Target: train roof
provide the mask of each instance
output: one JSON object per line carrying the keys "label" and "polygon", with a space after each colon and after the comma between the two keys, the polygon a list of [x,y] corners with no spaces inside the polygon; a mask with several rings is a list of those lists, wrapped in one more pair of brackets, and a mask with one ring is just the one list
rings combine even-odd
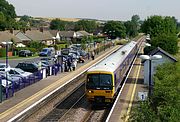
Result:
{"label": "train roof", "polygon": [[130,52],[135,46],[137,43],[138,42],[132,41],[128,43],[122,47],[118,50],[116,51],[112,54],[106,58],[101,62],[89,69],[88,72],[104,71],[107,72],[114,72],[116,69],[124,60]]}

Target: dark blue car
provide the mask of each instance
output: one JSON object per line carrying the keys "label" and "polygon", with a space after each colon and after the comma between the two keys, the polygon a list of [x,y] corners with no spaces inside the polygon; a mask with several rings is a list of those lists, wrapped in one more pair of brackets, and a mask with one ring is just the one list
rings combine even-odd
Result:
{"label": "dark blue car", "polygon": [[40,51],[39,56],[50,56],[51,54],[51,49],[49,48],[43,48],[41,52]]}

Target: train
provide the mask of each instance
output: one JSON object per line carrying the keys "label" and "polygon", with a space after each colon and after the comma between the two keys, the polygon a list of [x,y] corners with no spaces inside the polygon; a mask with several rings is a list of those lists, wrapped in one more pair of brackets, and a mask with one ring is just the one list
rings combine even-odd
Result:
{"label": "train", "polygon": [[106,58],[101,62],[90,68],[87,72],[87,76],[85,84],[85,90],[87,100],[94,103],[112,103],[116,96],[119,88],[120,88],[121,84],[121,83],[126,75],[128,70],[134,59],[138,51],[139,47],[139,42],[131,41],[116,51]]}

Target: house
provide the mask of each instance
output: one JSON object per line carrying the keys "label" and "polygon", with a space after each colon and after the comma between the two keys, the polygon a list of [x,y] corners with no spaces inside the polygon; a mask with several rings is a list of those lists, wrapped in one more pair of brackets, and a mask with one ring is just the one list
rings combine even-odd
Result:
{"label": "house", "polygon": [[77,35],[75,31],[63,31],[53,30],[49,30],[49,31],[53,36],[54,37],[59,40],[63,40],[72,41],[72,42],[76,40],[77,36]]}
{"label": "house", "polygon": [[86,37],[92,35],[90,34],[85,31],[76,31],[78,32],[72,31],[63,31],[53,30],[49,30],[49,31],[53,36],[54,37],[59,40],[64,40],[68,41],[75,42],[78,40],[80,41],[83,37]]}
{"label": "house", "polygon": [[2,44],[2,42],[7,41],[11,41],[16,44],[21,43],[22,43],[22,41],[14,35],[11,33],[7,31],[0,31],[0,43],[1,47],[5,46]]}
{"label": "house", "polygon": [[41,29],[32,29],[24,30],[26,29],[20,30],[15,30],[11,29],[10,32],[11,34],[15,36],[19,39],[20,39],[22,43],[26,45],[32,41],[37,41],[43,43],[47,45],[52,45],[54,41],[53,39],[53,35],[48,31],[47,30],[43,30],[43,28],[39,28]]}
{"label": "house", "polygon": [[21,40],[24,45],[25,43],[25,45],[31,42],[31,39],[26,36],[22,31],[20,31],[14,35]]}
{"label": "house", "polygon": [[83,31],[77,31],[76,34],[81,36],[84,37],[85,37],[93,35],[88,33],[89,32]]}
{"label": "house", "polygon": [[[0,31],[0,48],[5,48],[5,44],[4,46],[3,42],[11,42],[13,43],[9,46],[12,47],[12,45],[13,45],[17,44],[15,45],[23,43],[22,42],[22,41],[12,34],[10,32],[6,31]],[[12,56],[12,50],[10,53],[8,50],[8,56]],[[4,56],[3,52],[0,52],[0,56]]]}
{"label": "house", "polygon": [[155,60],[151,60],[151,69],[150,70],[149,69],[149,63],[150,61],[148,60],[146,60],[142,63],[144,63],[144,84],[148,84],[147,85],[150,83],[148,82],[150,77],[149,76],[150,72],[149,71],[151,70],[151,75],[152,83],[153,85],[153,76],[156,72],[156,70],[157,66],[162,65],[160,64],[171,62],[169,63],[177,62],[177,60],[172,56],[168,53],[159,47],[156,48],[149,53],[150,56],[157,55],[161,55],[162,57],[161,59]]}
{"label": "house", "polygon": [[53,37],[52,39],[53,35],[48,31],[42,30],[26,30],[28,31],[24,31],[24,35],[34,41],[37,41],[43,43],[47,45],[49,45],[53,44]]}

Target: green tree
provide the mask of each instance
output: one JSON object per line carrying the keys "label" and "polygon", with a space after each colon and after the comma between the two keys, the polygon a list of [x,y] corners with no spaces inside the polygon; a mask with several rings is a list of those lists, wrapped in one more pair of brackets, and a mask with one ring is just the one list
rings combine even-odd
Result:
{"label": "green tree", "polygon": [[177,30],[177,25],[174,20],[174,18],[170,17],[154,16],[149,17],[147,20],[145,20],[141,27],[143,32],[146,33],[150,34],[152,38],[153,37],[154,37],[164,33],[165,34],[175,34],[177,32],[176,28]]}
{"label": "green tree", "polygon": [[5,30],[5,28],[10,28],[14,27],[15,23],[14,25],[15,22],[15,19],[14,19],[16,16],[15,10],[14,6],[10,4],[5,0],[0,0],[0,30]]}
{"label": "green tree", "polygon": [[62,31],[66,29],[65,28],[66,22],[59,19],[55,19],[51,21],[50,25],[50,29],[54,30],[58,30]]}
{"label": "green tree", "polygon": [[115,37],[125,38],[126,34],[126,28],[122,22],[118,21],[108,21],[105,25],[103,29],[103,31],[107,33],[107,35],[111,38],[117,38]]}
{"label": "green tree", "polygon": [[31,21],[31,17],[27,15],[25,15],[21,17],[20,20],[20,21],[29,22]]}
{"label": "green tree", "polygon": [[124,24],[126,28],[126,32],[127,36],[134,37],[138,35],[138,32],[140,28],[139,24],[140,26],[140,17],[137,15],[133,15],[131,19],[131,21],[126,21]]}
{"label": "green tree", "polygon": [[4,30],[7,26],[6,18],[5,17],[3,13],[1,11],[0,13],[0,30]]}
{"label": "green tree", "polygon": [[160,47],[166,51],[172,54],[174,54],[176,53],[178,49],[177,40],[177,34],[176,36],[177,30],[177,23],[175,18],[173,17],[165,16],[167,17],[157,16],[152,16],[145,20],[141,27],[143,32],[146,33],[150,34],[151,38],[151,40],[150,42],[152,46],[157,47],[159,46]]}
{"label": "green tree", "polygon": [[155,47],[160,47],[166,51],[172,54],[174,54],[178,52],[178,40],[176,35],[170,34],[161,34],[161,35],[154,37],[152,37],[152,39],[151,44]]}
{"label": "green tree", "polygon": [[78,20],[80,21],[76,22],[75,27],[75,31],[84,30],[90,33],[94,32],[95,30],[96,28],[97,30],[98,24],[97,25],[96,21],[84,20],[83,20]]}
{"label": "green tree", "polygon": [[46,45],[37,41],[33,41],[29,43],[28,47],[33,48],[38,50],[36,51],[41,51],[43,47],[44,49],[45,46]]}

